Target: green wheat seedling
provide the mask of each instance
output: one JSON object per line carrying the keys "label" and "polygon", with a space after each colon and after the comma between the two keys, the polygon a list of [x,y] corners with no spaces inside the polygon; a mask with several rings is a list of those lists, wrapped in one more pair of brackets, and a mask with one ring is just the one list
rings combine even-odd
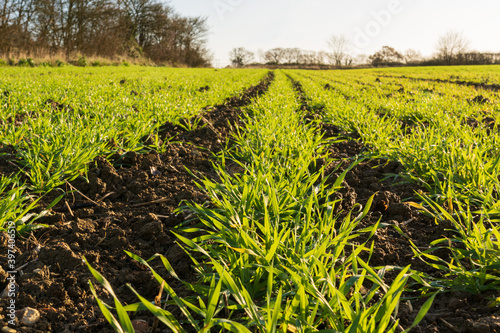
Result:
{"label": "green wheat seedling", "polygon": [[199,116],[189,119],[180,121],[179,126],[183,129],[188,132],[201,129],[208,125],[208,122],[205,121],[203,116]]}
{"label": "green wheat seedling", "polygon": [[[113,298],[114,303],[115,307],[114,308],[108,305],[101,300],[97,295],[97,293],[93,285],[90,280],[89,283],[90,289],[93,295],[96,300],[101,311],[104,316],[116,332],[121,333],[131,333],[135,332],[132,323],[128,314],[125,308],[121,303],[117,297],[113,289],[107,279],[94,269],[88,262],[84,256],[83,260],[94,277],[105,289]],[[115,310],[117,314],[118,319],[112,314],[111,310]]]}
{"label": "green wheat seedling", "polygon": [[27,217],[29,220],[30,215],[27,215],[30,210],[36,207],[38,201],[28,194],[26,192],[26,187],[21,185],[18,176],[11,178],[2,175],[0,179],[0,231],[6,231],[8,227],[7,223],[12,222],[16,223],[19,232],[24,232],[23,227],[27,227],[25,224]]}
{"label": "green wheat seedling", "polygon": [[38,219],[46,215],[50,209],[58,203],[62,197],[61,195],[40,213],[31,213],[31,211],[38,206],[39,198],[29,194],[26,186],[19,181],[19,174],[13,177],[7,177],[2,175],[0,179],[0,232],[5,231],[9,228],[8,222],[13,222],[17,232],[21,235],[25,235],[32,231],[40,228],[47,227],[47,225],[33,223]]}

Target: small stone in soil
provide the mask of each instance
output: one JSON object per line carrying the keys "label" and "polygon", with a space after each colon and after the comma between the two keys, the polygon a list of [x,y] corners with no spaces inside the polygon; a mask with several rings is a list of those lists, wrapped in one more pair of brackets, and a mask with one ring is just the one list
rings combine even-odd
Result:
{"label": "small stone in soil", "polygon": [[23,314],[22,313],[21,323],[27,326],[31,326],[38,322],[40,318],[40,314],[38,310],[29,307],[22,310]]}

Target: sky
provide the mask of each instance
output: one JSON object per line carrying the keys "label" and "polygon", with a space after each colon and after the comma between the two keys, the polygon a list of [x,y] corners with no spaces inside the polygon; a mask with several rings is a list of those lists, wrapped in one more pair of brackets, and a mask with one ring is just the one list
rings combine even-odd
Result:
{"label": "sky", "polygon": [[487,52],[500,52],[500,1],[496,0],[354,0],[348,1],[330,0],[170,0],[167,2],[180,14],[187,16],[200,16],[207,17],[209,30],[208,47],[212,53],[214,66],[225,66],[229,64],[229,52],[236,47],[243,47],[255,53],[258,61],[258,53],[277,47],[297,47],[305,50],[328,51],[327,40],[334,35],[343,35],[352,42],[354,55],[360,54],[371,55],[387,44],[401,52],[411,49],[419,51],[425,56],[433,55],[438,37],[449,31],[461,32],[470,42],[470,49]]}

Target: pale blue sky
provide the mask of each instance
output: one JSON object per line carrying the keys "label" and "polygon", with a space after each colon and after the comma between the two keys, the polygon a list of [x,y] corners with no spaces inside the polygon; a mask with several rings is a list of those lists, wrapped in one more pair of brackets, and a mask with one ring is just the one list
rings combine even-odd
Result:
{"label": "pale blue sky", "polygon": [[421,51],[425,55],[432,55],[439,36],[450,30],[462,32],[471,42],[471,48],[481,51],[500,52],[500,1],[496,0],[445,0],[353,0],[349,1],[331,0],[171,0],[167,2],[181,14],[191,16],[207,16],[210,30],[208,46],[221,65],[227,65],[229,61],[229,51],[235,47],[244,47],[256,53],[260,50],[264,51],[274,47],[297,47],[313,51],[327,50],[327,39],[332,35],[344,35],[353,41],[356,47],[356,53],[372,54],[386,44],[402,52],[410,48]]}

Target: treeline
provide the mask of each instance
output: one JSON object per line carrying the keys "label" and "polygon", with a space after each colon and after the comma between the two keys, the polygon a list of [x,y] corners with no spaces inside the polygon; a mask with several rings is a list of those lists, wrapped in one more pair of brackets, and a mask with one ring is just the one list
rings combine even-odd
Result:
{"label": "treeline", "polygon": [[324,51],[315,51],[303,50],[299,48],[274,48],[267,51],[262,54],[261,58],[263,58],[266,63],[271,64],[296,64],[313,65],[324,64],[330,61],[330,54]]}
{"label": "treeline", "polygon": [[62,53],[68,58],[76,54],[84,56],[110,58],[123,56],[134,59],[147,58],[156,63],[164,63],[194,67],[208,66],[210,62],[206,46],[208,29],[206,19],[201,17],[183,17],[176,13],[173,8],[156,0],[0,0],[0,57],[7,58],[22,55],[37,57]]}
{"label": "treeline", "polygon": [[243,67],[251,65],[257,66],[262,65],[270,66],[293,67],[300,67],[307,68],[312,66],[324,68],[353,67],[359,66],[382,67],[421,66],[469,65],[477,65],[500,64],[500,53],[463,52],[441,52],[437,53],[432,57],[426,58],[422,56],[420,52],[410,49],[404,52],[400,52],[390,46],[385,46],[372,55],[366,55],[362,54],[353,56],[347,52],[339,52],[335,50],[331,52],[321,51],[305,51],[298,48],[274,48],[264,52],[260,52],[259,59],[256,63],[254,53],[241,47],[233,49],[230,54],[230,59],[232,67]]}
{"label": "treeline", "polygon": [[[274,48],[264,52],[260,52],[259,57],[260,62],[267,65],[320,65],[332,63],[332,54],[324,51],[311,51],[298,48]],[[250,64],[255,61],[255,53],[240,47],[233,49],[230,53],[230,57],[231,65],[235,67],[242,67]]]}
{"label": "treeline", "polygon": [[449,57],[436,57],[429,59],[425,59],[416,65],[483,65],[500,64],[500,53],[488,53],[473,51],[475,52],[466,52],[462,53]]}
{"label": "treeline", "polygon": [[297,66],[306,68],[311,66],[332,68],[360,66],[371,66],[375,67],[388,66],[425,66],[448,65],[477,65],[500,64],[500,53],[490,53],[471,51],[469,47],[470,42],[461,32],[449,31],[438,38],[436,45],[436,53],[431,57],[423,57],[420,52],[412,49],[401,52],[390,46],[384,46],[378,51],[370,55],[355,53],[356,46],[344,36],[333,35],[327,42],[328,51],[305,51],[298,48],[275,48],[259,53],[259,64],[254,64],[255,54],[241,47],[233,49],[230,53],[231,66],[242,67],[251,64],[256,65],[285,66]]}

